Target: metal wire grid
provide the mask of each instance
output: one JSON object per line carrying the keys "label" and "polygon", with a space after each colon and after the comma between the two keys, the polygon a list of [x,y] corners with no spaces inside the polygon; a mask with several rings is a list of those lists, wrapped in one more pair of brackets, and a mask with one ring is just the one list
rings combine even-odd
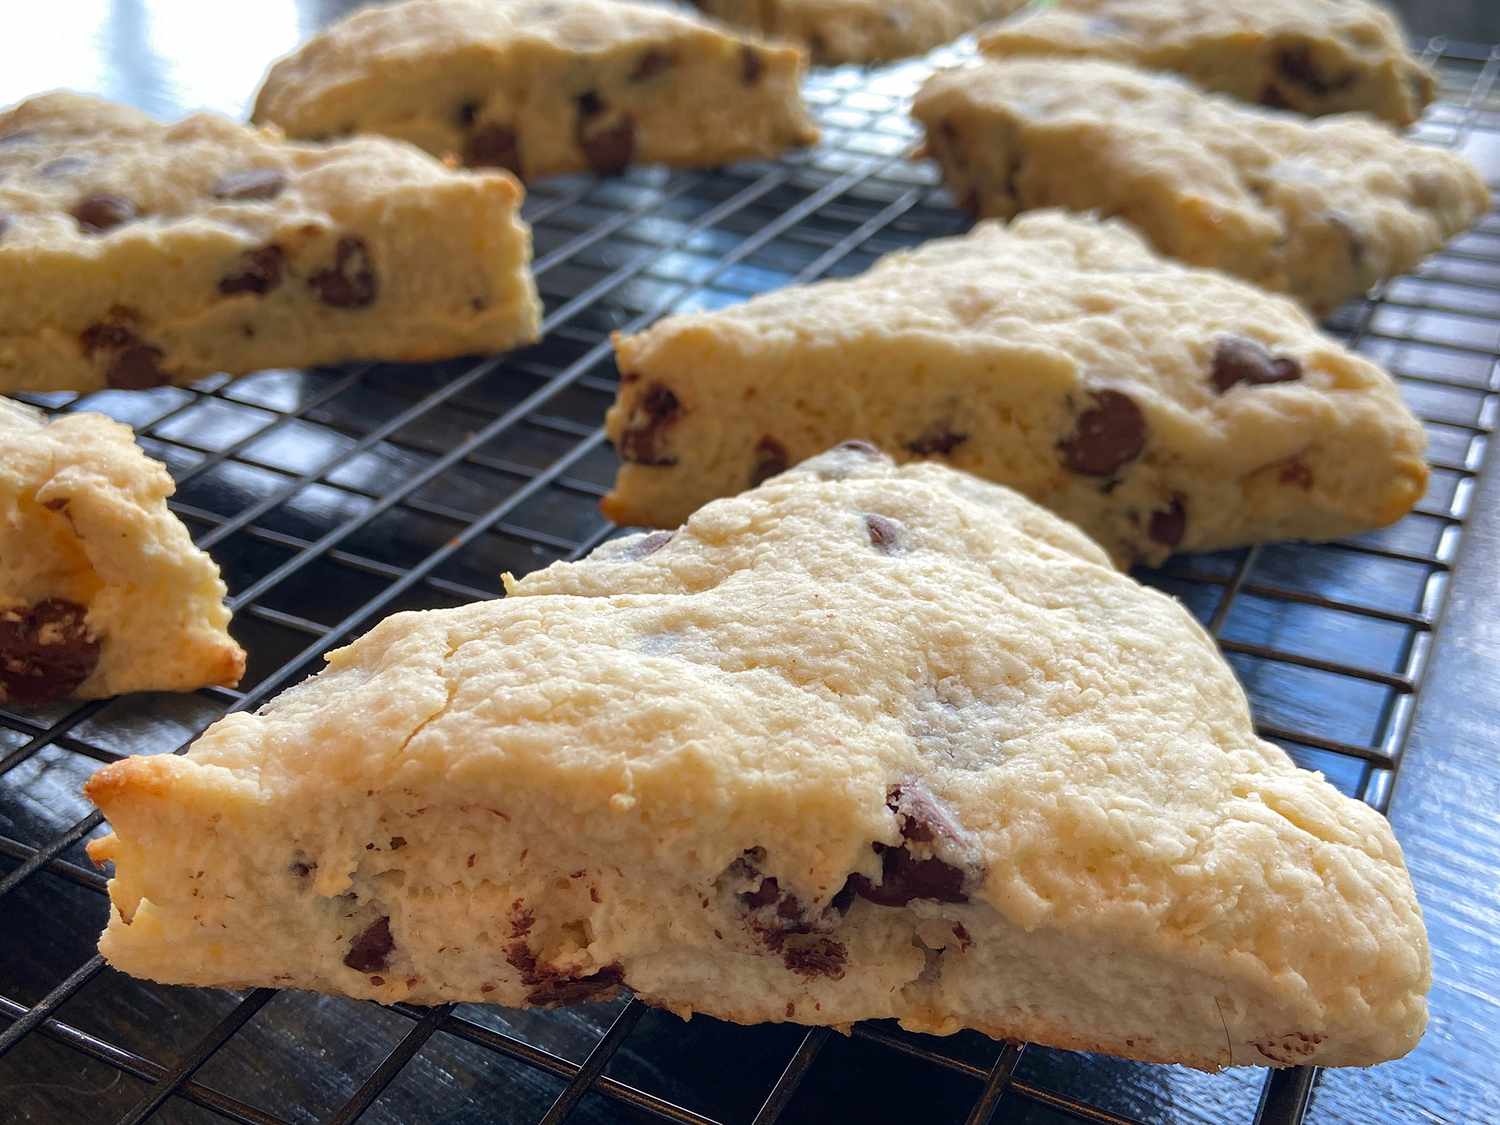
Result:
{"label": "metal wire grid", "polygon": [[[962,228],[929,170],[902,159],[914,136],[903,103],[930,65],[916,62],[868,75],[848,69],[814,76],[807,90],[827,136],[815,153],[719,173],[632,173],[620,181],[560,181],[535,188],[526,208],[537,237],[536,273],[548,307],[543,343],[513,356],[437,366],[438,376],[377,365],[206,381],[190,389],[37,398],[48,409],[99,409],[135,424],[145,447],[170,465],[180,487],[174,507],[225,567],[239,634],[253,655],[243,690],[210,689],[172,702],[100,701],[42,716],[0,713],[0,796],[26,790],[25,766],[45,753],[106,763],[131,752],[176,750],[225,710],[255,707],[314,668],[320,655],[396,609],[451,604],[496,595],[493,574],[584,555],[613,532],[594,509],[616,464],[598,426],[615,386],[607,332],[641,328],[667,310],[729,303],[775,285],[858,271],[883,252]],[[1153,580],[1198,612],[1246,680],[1263,733],[1377,808],[1385,809],[1500,396],[1500,218],[1492,216],[1425,266],[1344,312],[1331,328],[1394,369],[1430,431],[1435,487],[1414,516],[1392,530],[1323,547],[1278,546],[1176,560]],[[30,1004],[9,995],[14,982],[0,978],[0,1058],[34,1033],[146,1083],[146,1093],[119,1121],[142,1122],[167,1104],[190,1103],[226,1120],[270,1124],[289,1119],[194,1077],[276,994],[251,991],[171,1064],[69,1023],[64,1005],[105,968],[95,955]],[[589,1095],[657,1120],[716,1125],[720,1121],[605,1073],[647,1010],[629,1000],[580,1062],[476,1021],[453,1007],[393,1009],[410,1022],[389,1053],[327,1120],[351,1123],[369,1109],[435,1034],[450,1036],[566,1083],[541,1120],[560,1123]],[[969,1123],[989,1122],[999,1107],[1046,1109],[1073,1120],[1131,1122],[1081,1088],[1061,1088],[1018,1072],[1031,1048],[1002,1044],[978,1061],[939,1042],[868,1024],[855,1038],[970,1084]],[[1441,64],[1447,98],[1421,127],[1437,144],[1500,140],[1500,105],[1492,99],[1500,52],[1431,42],[1426,55]],[[0,853],[14,864],[0,882],[0,904],[32,880],[104,893],[105,878],[78,862],[78,846],[101,827],[96,812],[30,841],[0,835]],[[740,1118],[762,1125],[789,1118],[803,1080],[828,1054],[829,1030],[807,1029],[772,1085]],[[1315,1071],[1270,1072],[1253,1115],[1258,1122],[1299,1122],[1307,1106]],[[15,919],[0,905],[0,928]]]}

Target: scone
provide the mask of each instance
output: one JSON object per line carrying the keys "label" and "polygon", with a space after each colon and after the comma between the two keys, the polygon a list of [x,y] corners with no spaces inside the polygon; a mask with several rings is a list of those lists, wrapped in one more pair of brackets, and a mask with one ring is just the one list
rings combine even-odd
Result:
{"label": "scone", "polygon": [[1287,292],[1323,313],[1381,280],[1409,270],[1452,235],[1465,229],[1488,208],[1488,192],[1473,165],[1454,153],[1406,141],[1387,126],[1356,114],[1309,120],[1203,93],[1176,76],[1150,74],[1116,63],[1058,58],[991,60],[938,73],[922,87],[912,110],[956,200],[981,216],[1007,217],[1029,208],[1055,206],[1120,216],[1140,228],[1165,255],[1238,274],[1268,289]]}
{"label": "scone", "polygon": [[1363,111],[1403,126],[1413,123],[1435,96],[1434,76],[1410,51],[1398,22],[1383,8],[1366,0],[1058,0],[988,30],[980,39],[981,51],[997,56],[1042,55],[1086,56],[1181,73],[1203,88],[1223,92],[1243,100],[1311,115]]}
{"label": "scone", "polygon": [[802,54],[794,47],[739,37],[683,12],[622,0],[410,0],[358,12],[324,31],[272,67],[255,103],[254,119],[278,125],[293,137],[325,138],[355,132],[383,134],[409,141],[437,155],[455,154],[469,165],[505,167],[527,178],[580,170],[613,175],[634,162],[710,167],[746,158],[767,157],[816,140],[818,134],[801,100]]}
{"label": "scone", "polygon": [[231,615],[223,603],[225,588],[213,559],[193,545],[187,530],[166,507],[174,486],[164,467],[146,456],[135,443],[130,428],[99,414],[79,412],[47,418],[29,407],[0,398],[0,707],[37,707],[68,697],[99,698],[132,691],[184,691],[208,685],[235,685],[244,671],[245,655],[226,630]]}
{"label": "scone", "polygon": [[518,216],[522,190],[509,174],[454,171],[409,146],[373,137],[325,146],[287,143],[276,134],[204,114],[164,126],[129,108],[88,97],[54,92],[0,113],[0,392],[146,387],[192,381],[205,375],[367,358],[412,361],[502,350],[537,337],[540,309],[530,271],[530,231]]}
{"label": "scone", "polygon": [[901,460],[936,459],[1017,489],[1085,529],[1120,563],[1158,562],[1175,550],[1205,550],[1283,538],[1330,538],[1389,523],[1404,514],[1425,492],[1424,435],[1388,375],[1325,336],[1296,305],[1216,272],[1183,267],[1157,257],[1125,225],[1055,212],[1039,212],[885,257],[862,276],[779,290],[720,311],[668,317],[637,335],[615,339],[621,385],[606,427],[623,464],[603,508],[616,522],[673,526],[710,498],[734,494],[842,439],[866,437]]}
{"label": "scone", "polygon": [[824,65],[883,61],[915,55],[944,44],[990,20],[1000,19],[1021,7],[1027,0],[691,0],[697,7],[721,20],[805,45],[816,63]]}
{"label": "scone", "polygon": [[329,658],[329,667],[259,712],[223,718],[186,755],[133,758],[105,767],[87,786],[115,830],[90,855],[115,861],[111,917],[99,948],[117,969],[165,982],[221,986],[286,985],[393,1002],[563,1003],[607,995],[620,985],[677,1014],[835,1025],[886,1016],[939,1035],[961,1029],[1194,1066],[1372,1063],[1407,1052],[1424,1029],[1429,957],[1419,908],[1388,823],[1254,735],[1244,696],[1208,636],[1176,602],[1117,573],[1083,534],[1011,492],[933,463],[902,467],[858,442],[815,459],[743,496],[705,506],[681,530],[633,536],[508,585],[505,600],[396,616]]}

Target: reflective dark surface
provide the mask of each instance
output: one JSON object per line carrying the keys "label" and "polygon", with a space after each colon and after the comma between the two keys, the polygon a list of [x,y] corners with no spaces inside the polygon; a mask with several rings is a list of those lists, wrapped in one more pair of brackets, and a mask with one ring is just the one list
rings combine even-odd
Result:
{"label": "reflective dark surface", "polygon": [[[596,432],[615,386],[606,334],[669,310],[724,305],[802,277],[857,272],[882,252],[963,228],[928,167],[900,159],[913,137],[901,105],[924,71],[918,65],[819,73],[809,87],[828,134],[814,154],[715,173],[634,172],[617,181],[558,180],[534,185],[528,202],[550,332],[541,344],[506,358],[426,367],[285,371],[146,392],[47,397],[50,407],[98,409],[130,423],[179,481],[177,509],[223,565],[252,667],[240,691],[256,701],[311,670],[317,654],[395,609],[445,605],[496,594],[499,571],[523,572],[586,549],[610,532],[595,509],[616,462]],[[1147,579],[1178,595],[1220,638],[1251,695],[1262,729],[1346,791],[1383,803],[1391,755],[1406,750],[1393,813],[1427,912],[1436,963],[1432,1029],[1407,1061],[1319,1077],[1310,1121],[1500,1121],[1500,1069],[1492,1045],[1500,1020],[1500,747],[1497,484],[1483,457],[1500,401],[1500,222],[1494,215],[1380,300],[1344,309],[1330,325],[1399,375],[1430,436],[1434,485],[1418,512],[1391,529],[1342,544],[1179,558]],[[104,970],[58,1010],[74,1046],[33,1033],[0,1060],[0,1122],[113,1121],[233,1011],[246,1019],[153,1120],[212,1121],[213,1092],[285,1121],[332,1118],[409,1034],[421,1014],[290,992],[246,1009],[230,993],[149,986]],[[0,4],[0,104],[58,85],[99,92],[166,117],[200,106],[240,115],[267,62],[352,5],[333,0]],[[41,716],[0,715],[0,876],[90,811],[79,788],[101,759],[173,750],[242,697],[207,691],[193,696],[138,696]],[[362,1121],[537,1121],[565,1085],[566,1064],[523,1065],[490,1050],[496,1032],[575,1064],[586,1057],[623,1003],[551,1014],[464,1005],[398,1069]],[[978,1035],[936,1041],[877,1027],[823,1040],[782,1121],[962,1122],[1001,1050]],[[804,1038],[796,1026],[748,1028],[645,1012],[604,1072],[610,1078],[720,1121],[749,1121]],[[995,1119],[1063,1122],[1068,1098],[1129,1119],[1252,1121],[1265,1075],[1249,1069],[1217,1076],[1028,1047]],[[77,847],[0,899],[0,1031],[88,960],[106,908],[98,883]],[[1460,144],[1500,181],[1500,108],[1482,49],[1444,60],[1445,99],[1420,130],[1434,144]],[[1414,31],[1500,39],[1500,5],[1411,4]],[[593,1091],[569,1120],[600,1123],[648,1118]],[[913,1055],[936,1049],[948,1066]]]}

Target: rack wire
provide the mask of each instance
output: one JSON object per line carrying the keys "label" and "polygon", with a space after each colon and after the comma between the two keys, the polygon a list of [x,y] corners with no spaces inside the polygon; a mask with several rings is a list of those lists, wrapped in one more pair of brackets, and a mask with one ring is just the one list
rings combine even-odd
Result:
{"label": "rack wire", "polygon": [[[1214,1077],[961,1035],[943,1041],[871,1023],[844,1040],[825,1029],[684,1024],[632,1000],[556,1013],[519,1013],[470,1005],[395,1009],[263,989],[241,994],[163,988],[113,974],[91,950],[106,913],[104,877],[85,865],[80,846],[103,829],[77,791],[96,765],[133,753],[174,752],[225,711],[254,707],[316,668],[319,656],[391,612],[497,596],[496,575],[583,555],[615,532],[596,511],[616,464],[599,426],[616,385],[608,332],[642,327],[669,310],[717,307],[784,284],[861,271],[882,253],[964,228],[931,168],[905,159],[915,136],[903,106],[936,57],[867,73],[848,68],[814,75],[806,91],[826,133],[816,151],[716,172],[634,171],[617,180],[564,179],[534,186],[527,204],[546,309],[545,339],[525,352],[414,369],[375,364],[207,380],[191,388],[34,397],[49,410],[97,409],[135,425],[144,448],[170,466],[179,487],[173,507],[222,564],[251,667],[240,690],[121,698],[35,714],[0,714],[0,1111],[24,1120],[331,1122],[414,1120],[667,1121],[708,1125],[833,1120],[1130,1122],[1150,1118],[1300,1122],[1314,1089],[1315,1071],[1237,1071]],[[1500,219],[1494,213],[1420,268],[1339,312],[1329,329],[1392,370],[1429,433],[1434,486],[1414,514],[1391,529],[1325,545],[1283,545],[1179,558],[1141,577],[1175,594],[1207,625],[1247,685],[1261,732],[1347,792],[1385,810],[1500,400]],[[1443,97],[1417,131],[1432,143],[1500,152],[1499,51],[1431,41],[1425,51],[1443,78]],[[873,1093],[854,1078],[881,1075]]]}

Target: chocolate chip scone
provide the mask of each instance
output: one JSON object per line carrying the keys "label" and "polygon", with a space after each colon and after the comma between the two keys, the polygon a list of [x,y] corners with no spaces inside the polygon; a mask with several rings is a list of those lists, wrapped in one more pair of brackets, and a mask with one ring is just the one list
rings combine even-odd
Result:
{"label": "chocolate chip scone", "polygon": [[925,128],[927,149],[938,160],[955,199],[981,216],[1007,217],[1029,208],[1057,206],[1121,216],[1140,228],[1163,254],[1243,276],[1268,289],[1287,292],[1323,313],[1385,278],[1407,271],[1486,211],[1489,194],[1473,165],[1454,153],[1404,140],[1387,126],[1356,114],[1310,120],[1203,93],[1176,76],[1151,74],[1116,63],[1060,58],[991,60],[939,73],[923,85],[912,111]]}
{"label": "chocolate chip scone", "polygon": [[1424,435],[1387,374],[1320,333],[1298,306],[1216,272],[1183,267],[1157,257],[1124,224],[1040,211],[886,257],[861,276],[780,290],[724,310],[675,316],[615,342],[622,383],[606,427],[623,463],[603,507],[618,522],[673,526],[709,498],[733,494],[842,439],[866,437],[902,460],[934,458],[1017,489],[1083,527],[1122,564],[1159,561],[1174,550],[1212,549],[1282,538],[1329,538],[1392,522],[1425,492]]}
{"label": "chocolate chip scone", "polygon": [[135,443],[130,428],[99,414],[79,412],[48,418],[29,407],[0,398],[0,706],[36,707],[68,697],[99,698],[132,691],[184,691],[208,685],[234,686],[244,669],[245,655],[226,630],[231,615],[223,603],[225,588],[213,559],[193,545],[187,530],[165,505],[174,485],[164,467],[146,456]]}
{"label": "chocolate chip scone", "polygon": [[409,141],[438,155],[454,154],[470,165],[505,167],[527,178],[581,170],[614,175],[633,162],[705,167],[774,154],[816,140],[818,134],[801,101],[802,52],[790,46],[739,37],[686,13],[620,0],[408,0],[358,12],[315,37],[273,66],[256,100],[255,120],[277,124],[291,136],[320,138],[356,132],[380,133]]}
{"label": "chocolate chip scone", "polygon": [[932,463],[899,467],[858,443],[821,456],[743,496],[705,506],[677,532],[636,535],[515,582],[504,600],[392,617],[259,713],[225,717],[184,756],[137,757],[105,767],[87,786],[115,830],[90,853],[114,861],[111,918],[99,948],[116,968],[160,981],[221,986],[286,985],[391,1001],[550,1005],[605,996],[621,985],[675,1013],[842,1026],[876,1016],[939,1035],[961,1029],[1196,1066],[1371,1063],[1405,1053],[1422,1034],[1429,974],[1424,924],[1388,823],[1254,735],[1244,696],[1210,639],[1178,603],[1119,574],[1080,532],[1009,491]]}
{"label": "chocolate chip scone", "polygon": [[518,217],[522,191],[511,175],[454,171],[407,145],[372,137],[326,146],[287,143],[275,134],[204,114],[164,126],[131,109],[93,98],[54,92],[0,113],[0,392],[148,387],[210,375],[362,358],[414,361],[501,350],[536,338],[540,309],[529,270],[530,230]]}
{"label": "chocolate chip scone", "polygon": [[998,56],[1041,55],[1086,56],[1181,73],[1203,88],[1223,92],[1243,100],[1311,115],[1363,111],[1403,126],[1414,122],[1433,98],[1436,84],[1430,70],[1411,54],[1396,18],[1369,0],[1058,0],[986,31],[980,40],[981,51]]}
{"label": "chocolate chip scone", "polygon": [[692,0],[700,9],[724,21],[806,45],[816,63],[824,65],[883,61],[919,54],[947,43],[989,21],[1005,17],[1023,5],[1027,0]]}

